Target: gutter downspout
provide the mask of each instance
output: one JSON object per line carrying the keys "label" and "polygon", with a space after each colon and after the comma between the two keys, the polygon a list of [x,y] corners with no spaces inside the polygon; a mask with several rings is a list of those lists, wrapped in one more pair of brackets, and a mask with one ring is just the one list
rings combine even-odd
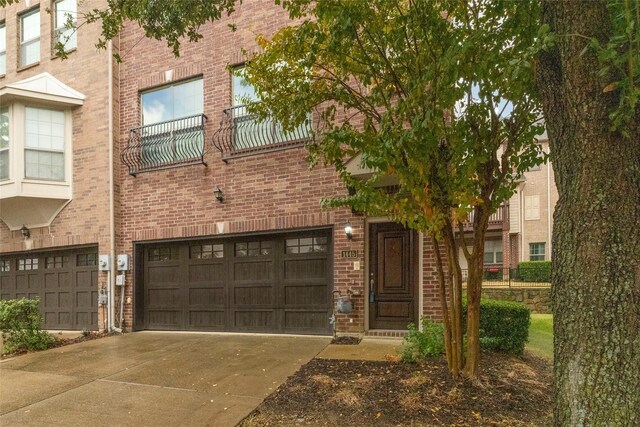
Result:
{"label": "gutter downspout", "polygon": [[109,222],[110,244],[110,255],[109,293],[108,304],[109,302],[109,331],[115,330],[119,332],[123,331],[115,326],[115,281],[116,277],[115,224],[114,189],[114,168],[113,157],[114,153],[113,148],[114,141],[113,118],[113,54],[112,41],[110,40],[107,46],[108,74],[108,122],[109,160]]}

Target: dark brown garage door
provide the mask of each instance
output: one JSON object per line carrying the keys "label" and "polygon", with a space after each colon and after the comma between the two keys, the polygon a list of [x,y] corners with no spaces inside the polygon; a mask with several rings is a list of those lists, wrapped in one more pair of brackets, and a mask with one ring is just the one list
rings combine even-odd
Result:
{"label": "dark brown garage door", "polygon": [[97,247],[71,250],[63,250],[39,253],[19,254],[0,256],[0,299],[39,298],[41,311],[46,329],[66,329],[77,330],[85,328],[95,330],[98,326],[97,296],[98,288]]}
{"label": "dark brown garage door", "polygon": [[137,298],[143,298],[144,302],[135,304],[142,309],[145,329],[177,330],[198,330],[322,334],[330,334],[331,296],[331,251],[330,232],[318,231],[291,235],[259,236],[227,240],[214,240],[153,245],[147,246],[142,253],[144,261],[144,291],[137,293]]}

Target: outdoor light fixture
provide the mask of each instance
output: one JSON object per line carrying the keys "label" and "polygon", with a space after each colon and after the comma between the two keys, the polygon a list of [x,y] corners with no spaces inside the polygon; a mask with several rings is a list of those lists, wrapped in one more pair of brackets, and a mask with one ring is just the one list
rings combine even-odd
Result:
{"label": "outdoor light fixture", "polygon": [[29,228],[25,227],[27,226],[23,224],[22,228],[20,229],[21,233],[24,238],[29,238],[30,236],[30,232]]}
{"label": "outdoor light fixture", "polygon": [[345,234],[347,238],[347,239],[351,240],[353,237],[353,231],[352,227],[350,223],[346,223],[344,227]]}
{"label": "outdoor light fixture", "polygon": [[224,198],[222,190],[217,186],[216,185],[216,189],[214,191],[214,195],[217,201],[221,203],[223,202]]}

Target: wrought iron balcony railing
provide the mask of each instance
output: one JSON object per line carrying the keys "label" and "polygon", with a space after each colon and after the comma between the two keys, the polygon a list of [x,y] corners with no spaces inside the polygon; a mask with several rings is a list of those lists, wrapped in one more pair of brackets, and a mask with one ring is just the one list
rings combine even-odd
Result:
{"label": "wrought iron balcony railing", "polygon": [[137,173],[200,163],[207,165],[204,159],[205,149],[205,125],[207,118],[204,114],[200,114],[175,120],[167,121],[131,129],[127,146],[121,153],[122,162],[128,167],[130,175],[135,176]]}
{"label": "wrought iron balcony railing", "polygon": [[222,154],[224,160],[230,158],[256,154],[262,152],[279,150],[300,145],[311,138],[311,124],[304,124],[289,132],[285,132],[280,124],[270,117],[260,122],[257,116],[248,112],[244,105],[224,109],[220,127],[213,135],[213,144]]}

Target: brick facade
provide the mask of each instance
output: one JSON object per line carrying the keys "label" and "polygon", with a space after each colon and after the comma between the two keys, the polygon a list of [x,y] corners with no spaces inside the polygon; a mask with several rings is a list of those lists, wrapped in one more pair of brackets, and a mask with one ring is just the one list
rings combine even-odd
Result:
{"label": "brick facade", "polygon": [[[368,219],[345,209],[324,210],[319,206],[322,198],[346,194],[346,189],[332,167],[318,166],[309,170],[305,149],[301,147],[223,161],[222,156],[212,145],[211,136],[219,127],[223,109],[231,106],[231,77],[227,67],[242,63],[241,49],[256,50],[255,35],[272,33],[287,22],[287,15],[271,1],[257,0],[240,4],[232,17],[201,27],[204,38],[198,43],[181,45],[181,57],[176,58],[163,42],[146,39],[138,28],[128,24],[113,45],[124,61],[113,68],[114,110],[108,112],[108,54],[92,48],[99,35],[98,26],[83,26],[78,33],[78,47],[65,62],[51,58],[51,21],[44,10],[50,3],[42,1],[41,63],[26,70],[16,72],[16,50],[7,49],[8,73],[0,82],[0,86],[46,71],[86,96],[85,104],[73,111],[73,199],[48,228],[32,230],[32,248],[63,247],[82,244],[96,244],[100,254],[110,252],[109,226],[108,114],[112,114],[114,124],[115,210],[116,253],[128,254],[136,265],[135,245],[139,243],[313,228],[331,228],[333,232],[333,290],[335,294],[352,294],[353,312],[348,314],[336,314],[336,332],[358,334],[368,329],[367,284]],[[206,163],[131,175],[120,159],[120,153],[128,144],[130,129],[141,126],[140,92],[169,83],[197,77],[203,79],[204,95]],[[437,319],[441,314],[431,239],[420,237],[419,297],[422,314]],[[133,269],[127,272],[124,309],[126,330],[133,326],[135,292],[137,272]],[[0,223],[0,254],[26,250],[19,231],[11,232]],[[8,46],[16,46],[16,14],[25,7],[22,3],[0,10],[0,20],[6,17]],[[224,204],[216,201],[213,192],[217,186],[224,192]],[[353,226],[353,239],[346,239],[343,226],[348,222]],[[86,8],[99,7],[103,2],[95,0],[80,4]],[[341,258],[341,251],[357,251],[357,258]],[[106,287],[106,273],[100,273],[99,287]],[[233,33],[228,26],[232,21],[238,30]],[[103,325],[104,318],[101,310],[99,324]]]}

